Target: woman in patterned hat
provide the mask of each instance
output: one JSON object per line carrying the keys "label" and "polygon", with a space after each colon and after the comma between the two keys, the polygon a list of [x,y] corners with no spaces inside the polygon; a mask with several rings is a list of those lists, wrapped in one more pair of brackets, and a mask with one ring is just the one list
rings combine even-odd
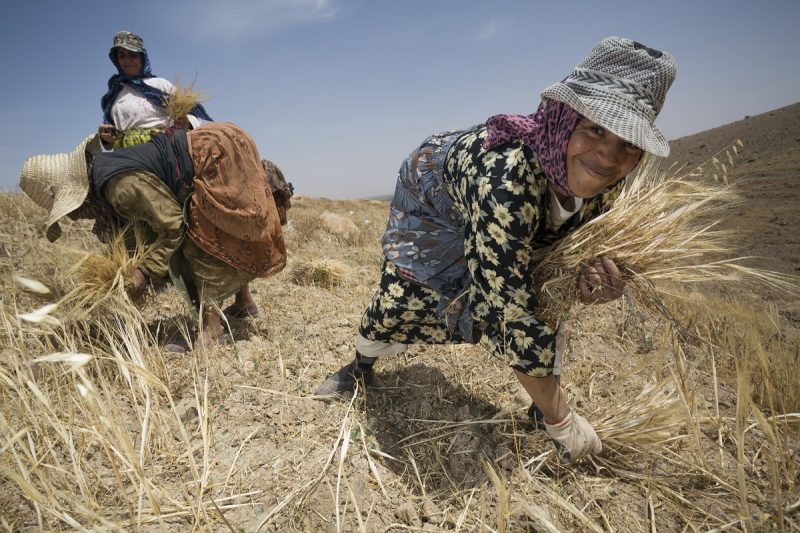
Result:
{"label": "woman in patterned hat", "polygon": [[[103,122],[97,130],[106,149],[113,146],[118,148],[146,142],[153,135],[173,125],[170,120],[165,107],[165,98],[174,91],[174,86],[166,79],[154,76],[151,72],[150,62],[142,38],[130,32],[122,31],[114,35],[113,44],[108,56],[118,71],[108,80],[108,90],[102,98]],[[178,127],[197,128],[203,123],[211,120],[202,105],[198,104],[188,114],[188,124],[179,124]]]}
{"label": "woman in patterned hat", "polygon": [[[609,207],[620,192],[624,178],[638,165],[645,152],[664,157],[669,153],[669,145],[654,123],[677,70],[672,56],[627,39],[612,37],[602,40],[564,80],[544,90],[538,111],[528,116],[497,115],[468,130],[442,133],[427,138],[402,164],[382,245],[385,258],[379,288],[364,314],[356,340],[356,358],[327,379],[315,392],[323,398],[353,390],[358,379],[368,386],[374,377],[373,364],[378,357],[402,352],[408,344],[479,343],[509,364],[533,401],[529,413],[538,427],[543,425],[566,461],[576,461],[603,448],[592,426],[568,405],[558,379],[563,341],[556,325],[539,319],[533,275],[532,251],[563,237]],[[583,300],[588,303],[604,303],[619,297],[625,285],[612,257],[598,257],[577,280]]]}
{"label": "woman in patterned hat", "polygon": [[141,263],[126,284],[129,296],[135,300],[143,293],[148,278],[171,278],[202,315],[202,325],[194,346],[209,347],[224,341],[221,317],[215,305],[233,293],[240,308],[257,308],[246,286],[254,277],[268,277],[284,269],[286,252],[279,214],[269,186],[265,168],[254,142],[244,130],[230,123],[211,123],[196,130],[171,130],[154,136],[149,142],[114,151],[101,151],[97,134],[89,136],[72,153],[34,156],[25,161],[19,187],[38,205],[48,210],[46,237],[52,242],[60,236],[59,220],[65,216],[75,219],[94,219],[97,225],[135,223],[144,224],[151,235]]}

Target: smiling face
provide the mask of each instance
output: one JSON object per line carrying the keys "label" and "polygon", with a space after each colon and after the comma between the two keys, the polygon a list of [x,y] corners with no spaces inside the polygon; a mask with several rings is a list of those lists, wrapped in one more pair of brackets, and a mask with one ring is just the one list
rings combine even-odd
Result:
{"label": "smiling face", "polygon": [[567,182],[571,191],[577,198],[592,198],[617,182],[631,172],[643,155],[643,151],[605,128],[585,118],[580,118],[569,140],[566,155]]}
{"label": "smiling face", "polygon": [[116,49],[116,54],[117,62],[124,75],[129,76],[137,76],[141,74],[143,67],[142,54],[135,52],[120,47]]}

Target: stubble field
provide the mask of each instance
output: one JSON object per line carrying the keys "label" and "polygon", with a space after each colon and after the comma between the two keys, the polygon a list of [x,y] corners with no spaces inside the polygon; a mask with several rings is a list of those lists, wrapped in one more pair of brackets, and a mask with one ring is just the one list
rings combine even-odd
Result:
{"label": "stubble field", "polygon": [[[625,298],[609,305],[581,309],[570,322],[563,382],[574,406],[590,420],[627,412],[637,404],[671,413],[670,429],[649,445],[610,440],[600,458],[572,466],[561,464],[545,434],[533,428],[524,413],[529,403],[509,369],[476,346],[411,347],[406,354],[382,359],[377,367],[381,385],[332,404],[313,398],[314,387],[353,357],[358,321],[377,284],[381,261],[380,238],[389,208],[385,202],[295,198],[286,232],[290,261],[284,273],[252,284],[262,314],[251,321],[231,319],[227,345],[210,351],[170,354],[158,348],[170,337],[192,330],[193,317],[172,287],[149,295],[140,315],[125,309],[115,323],[108,310],[82,318],[64,306],[50,312],[58,321],[21,320],[18,316],[59,300],[74,284],[70,268],[85,252],[102,250],[85,224],[69,224],[58,244],[48,244],[41,233],[45,214],[22,196],[4,193],[0,200],[0,526],[7,530],[278,531],[615,531],[800,530],[800,298],[768,287],[756,292],[723,286],[682,287],[691,295],[683,307],[668,309],[671,321]],[[708,156],[741,137],[746,147],[730,177],[748,180],[741,190],[745,201],[725,223],[744,231],[738,255],[755,257],[748,264],[792,275],[800,274],[800,239],[797,235],[800,167],[800,106],[796,105],[672,143],[679,160]],[[323,213],[337,213],[354,223],[346,232],[325,228]],[[51,293],[35,294],[15,281],[15,274],[43,282]]]}

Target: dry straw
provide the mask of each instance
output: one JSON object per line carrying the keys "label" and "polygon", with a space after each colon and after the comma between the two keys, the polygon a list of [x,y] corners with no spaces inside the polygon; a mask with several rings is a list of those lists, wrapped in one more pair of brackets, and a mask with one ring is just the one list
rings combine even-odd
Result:
{"label": "dry straw", "polygon": [[[735,257],[736,234],[720,228],[720,222],[740,200],[735,185],[727,181],[728,166],[715,157],[691,172],[662,170],[651,158],[626,184],[619,197],[608,211],[591,220],[563,239],[537,253],[535,279],[542,280],[538,288],[543,315],[553,323],[566,318],[571,307],[579,298],[576,279],[597,257],[612,257],[632,289],[630,293],[639,303],[662,310],[663,299],[668,299],[673,295],[659,288],[665,281],[680,284],[714,281],[748,286],[757,283],[765,283],[797,292],[796,284],[791,277],[742,265],[743,257]],[[738,140],[722,155],[731,163],[741,144]]]}
{"label": "dry straw", "polygon": [[348,276],[350,269],[347,265],[339,261],[331,259],[300,261],[292,265],[290,276],[292,282],[298,285],[307,286],[311,285],[319,287],[330,288],[341,284]]}
{"label": "dry straw", "polygon": [[180,82],[176,80],[174,84],[174,91],[164,98],[166,112],[174,124],[182,124],[187,122],[187,117],[190,111],[199,103],[203,102],[206,98],[203,93],[195,90],[194,82],[187,86],[181,86]]}
{"label": "dry straw", "polygon": [[[11,291],[0,300],[0,332],[7,341],[0,366],[0,482],[9,503],[0,514],[0,529],[71,530],[334,530],[337,512],[341,531],[422,530],[409,524],[392,524],[398,504],[408,501],[418,509],[431,503],[440,512],[423,514],[424,528],[445,531],[491,530],[594,531],[744,530],[747,516],[753,531],[796,530],[800,519],[797,495],[798,413],[757,406],[751,399],[763,380],[764,398],[789,396],[781,388],[768,388],[778,376],[795,390],[800,381],[784,370],[797,367],[796,328],[782,327],[778,318],[763,315],[758,339],[739,326],[752,320],[749,314],[736,315],[708,300],[701,308],[669,307],[696,335],[717,340],[713,351],[691,339],[684,353],[666,346],[664,354],[654,353],[649,338],[624,360],[661,361],[673,353],[676,384],[653,385],[654,394],[627,403],[611,394],[592,394],[592,381],[621,384],[609,392],[642,391],[640,372],[593,358],[590,379],[575,375],[574,385],[589,392],[582,406],[596,405],[587,418],[597,425],[608,452],[579,465],[560,465],[544,432],[524,431],[493,406],[511,392],[496,365],[486,362],[476,346],[415,348],[408,359],[388,358],[379,370],[388,385],[352,403],[323,406],[306,395],[312,382],[323,379],[338,365],[315,356],[351,338],[351,330],[334,326],[344,318],[355,320],[372,293],[368,284],[355,281],[380,276],[379,224],[369,226],[375,238],[348,248],[318,231],[317,212],[336,208],[328,200],[307,199],[295,208],[308,222],[287,233],[299,258],[332,257],[347,264],[346,289],[304,289],[297,308],[271,313],[270,331],[251,341],[265,367],[246,377],[237,371],[217,379],[205,369],[217,366],[217,352],[175,357],[160,355],[144,321],[110,318],[99,323],[92,316],[90,335],[71,327],[45,327],[16,320],[15,316],[50,301],[33,290]],[[21,269],[61,294],[61,284],[41,272],[63,272],[67,257],[27,245],[19,258],[56,258],[52,267]],[[9,208],[8,234],[33,236],[33,225]],[[371,220],[383,217],[385,205],[344,205]],[[265,300],[285,294],[285,287],[270,280],[255,287]],[[733,387],[715,376],[736,355]],[[252,427],[252,408],[263,404],[277,409]],[[683,426],[669,426],[655,410],[677,414],[683,409]],[[308,327],[309,316],[326,334],[295,334]],[[620,325],[597,321],[591,328],[600,335]],[[626,317],[651,327],[649,312]],[[668,426],[672,435],[688,434],[692,437],[663,443]],[[68,318],[64,309],[45,308],[34,316],[52,313]],[[118,282],[100,293],[122,294]],[[147,319],[159,321],[160,309],[152,309]],[[625,346],[625,338],[597,340]],[[642,443],[635,445],[620,431],[628,431]],[[718,321],[708,324],[709,309],[717,312]],[[788,366],[775,363],[779,348]],[[721,332],[724,327],[737,328],[735,337]],[[495,475],[481,467],[485,459],[491,463]],[[118,264],[105,279],[117,280]]]}
{"label": "dry straw", "polygon": [[[90,252],[83,255],[68,272],[75,287],[61,300],[61,307],[70,310],[77,318],[85,316],[98,309],[110,310],[117,314],[129,310],[134,311],[133,305],[126,295],[126,285],[132,277],[134,271],[142,262],[146,255],[144,247],[144,236],[138,226],[130,226],[117,234],[108,245],[105,253]],[[129,245],[130,240],[134,243]]]}
{"label": "dry straw", "polygon": [[608,413],[591,423],[605,447],[621,452],[632,447],[636,448],[644,446],[662,446],[669,442],[687,437],[684,431],[689,421],[686,405],[672,379],[660,383],[652,384],[644,388],[637,396],[614,408],[613,412]]}

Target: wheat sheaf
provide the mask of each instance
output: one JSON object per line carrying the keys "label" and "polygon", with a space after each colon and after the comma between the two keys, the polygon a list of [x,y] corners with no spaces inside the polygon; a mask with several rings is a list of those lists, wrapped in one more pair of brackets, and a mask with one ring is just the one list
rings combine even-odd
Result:
{"label": "wheat sheaf", "polygon": [[658,311],[663,309],[664,300],[676,297],[669,289],[670,284],[684,285],[691,283],[715,282],[745,286],[755,283],[765,283],[795,292],[798,286],[796,277],[745,266],[736,249],[737,234],[724,228],[721,222],[741,200],[737,184],[728,180],[728,169],[743,144],[737,142],[691,171],[681,168],[664,170],[653,158],[644,162],[640,170],[628,180],[620,195],[609,210],[591,220],[563,239],[535,253],[534,260],[537,264],[534,275],[543,316],[554,324],[569,317],[571,307],[580,299],[576,279],[597,257],[611,257],[628,283],[627,294],[639,303]]}

